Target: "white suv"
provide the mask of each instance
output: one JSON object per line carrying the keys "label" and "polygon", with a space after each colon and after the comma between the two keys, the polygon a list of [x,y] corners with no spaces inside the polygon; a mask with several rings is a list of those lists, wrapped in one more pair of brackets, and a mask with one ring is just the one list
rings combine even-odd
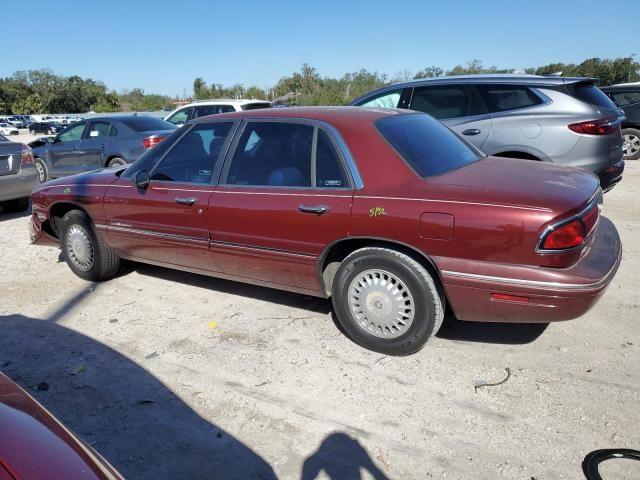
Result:
{"label": "white suv", "polygon": [[196,118],[215,114],[266,108],[271,108],[271,103],[263,100],[250,100],[242,99],[236,100],[216,99],[214,100],[207,100],[197,101],[187,105],[178,108],[165,117],[165,120],[179,127],[191,120]]}

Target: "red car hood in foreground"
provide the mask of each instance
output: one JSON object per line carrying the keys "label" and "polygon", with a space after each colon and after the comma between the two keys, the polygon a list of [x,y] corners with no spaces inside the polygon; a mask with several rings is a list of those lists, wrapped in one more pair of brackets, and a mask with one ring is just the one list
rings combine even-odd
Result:
{"label": "red car hood in foreground", "polygon": [[22,389],[0,372],[0,480],[48,480],[63,479],[86,480],[120,480],[123,478],[108,463],[89,447],[83,443]]}

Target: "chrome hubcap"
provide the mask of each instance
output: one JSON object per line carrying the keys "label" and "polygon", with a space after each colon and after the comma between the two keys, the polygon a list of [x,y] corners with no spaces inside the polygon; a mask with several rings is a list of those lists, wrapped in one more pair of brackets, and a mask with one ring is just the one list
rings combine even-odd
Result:
{"label": "chrome hubcap", "polygon": [[68,257],[75,267],[83,271],[87,271],[92,267],[94,260],[94,249],[88,234],[84,228],[78,225],[72,225],[68,230],[66,236],[66,245]]}
{"label": "chrome hubcap", "polygon": [[352,280],[349,286],[349,304],[351,311],[359,326],[369,333],[379,338],[395,338],[406,332],[413,323],[415,312],[415,304],[411,293],[404,283],[397,277],[386,271],[372,268],[361,273]]}
{"label": "chrome hubcap", "polygon": [[624,156],[631,156],[636,154],[640,149],[640,137],[632,134],[625,134],[624,139],[623,150]]}
{"label": "chrome hubcap", "polygon": [[35,165],[37,171],[39,176],[39,179],[40,183],[43,183],[45,179],[45,174],[44,167],[38,162],[36,162]]}

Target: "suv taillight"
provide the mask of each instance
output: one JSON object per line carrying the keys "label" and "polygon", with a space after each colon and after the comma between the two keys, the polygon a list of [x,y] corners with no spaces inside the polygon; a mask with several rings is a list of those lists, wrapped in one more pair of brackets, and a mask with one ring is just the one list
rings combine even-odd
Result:
{"label": "suv taillight", "polygon": [[609,135],[615,133],[619,126],[617,119],[613,118],[581,122],[568,125],[568,128],[573,131],[580,134],[599,135]]}
{"label": "suv taillight", "polygon": [[164,138],[163,136],[154,135],[143,139],[143,144],[145,148],[151,148],[159,144]]}
{"label": "suv taillight", "polygon": [[34,158],[31,150],[28,146],[24,145],[22,146],[21,157],[21,164],[23,165],[28,164],[32,164],[34,160]]}

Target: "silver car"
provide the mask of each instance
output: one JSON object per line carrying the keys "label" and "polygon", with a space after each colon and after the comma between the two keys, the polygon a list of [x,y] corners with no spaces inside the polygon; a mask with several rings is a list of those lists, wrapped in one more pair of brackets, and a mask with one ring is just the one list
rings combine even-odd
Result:
{"label": "silver car", "polygon": [[606,95],[595,86],[595,79],[579,77],[538,76],[530,75],[470,75],[422,79],[380,88],[355,100],[350,104],[366,107],[411,109],[427,113],[438,119],[488,155],[529,159],[585,168],[599,175],[603,190],[608,190],[621,180],[624,168],[623,155],[623,143],[620,126],[625,114]]}
{"label": "silver car", "polygon": [[14,212],[27,210],[32,189],[39,185],[39,178],[34,165],[34,158],[30,148],[20,143],[12,142],[0,134],[0,206],[5,212],[9,211]]}

